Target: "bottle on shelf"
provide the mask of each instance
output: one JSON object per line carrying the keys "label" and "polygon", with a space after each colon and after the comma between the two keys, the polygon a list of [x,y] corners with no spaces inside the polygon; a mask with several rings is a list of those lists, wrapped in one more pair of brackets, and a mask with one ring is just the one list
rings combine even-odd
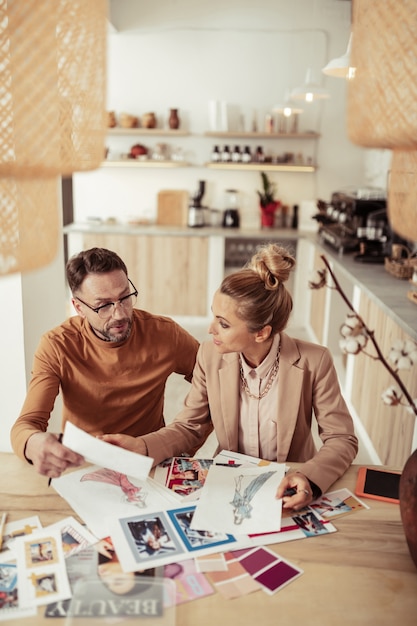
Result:
{"label": "bottle on shelf", "polygon": [[241,159],[243,163],[250,163],[252,160],[252,155],[249,146],[245,146],[244,150],[241,156]]}
{"label": "bottle on shelf", "polygon": [[259,163],[263,163],[265,161],[265,157],[262,146],[258,146],[256,150],[255,159],[255,161]]}
{"label": "bottle on shelf", "polygon": [[222,151],[221,158],[222,162],[230,162],[231,160],[231,156],[228,145],[225,145]]}
{"label": "bottle on shelf", "polygon": [[211,161],[214,162],[219,162],[221,159],[221,155],[219,149],[220,148],[216,145],[215,145],[212,151],[211,156]]}
{"label": "bottle on shelf", "polygon": [[291,226],[293,229],[297,229],[298,227],[298,213],[299,209],[298,205],[294,205],[293,208],[292,221]]}
{"label": "bottle on shelf", "polygon": [[232,161],[236,163],[237,163],[241,162],[241,154],[240,149],[238,145],[237,144],[234,148],[232,155]]}

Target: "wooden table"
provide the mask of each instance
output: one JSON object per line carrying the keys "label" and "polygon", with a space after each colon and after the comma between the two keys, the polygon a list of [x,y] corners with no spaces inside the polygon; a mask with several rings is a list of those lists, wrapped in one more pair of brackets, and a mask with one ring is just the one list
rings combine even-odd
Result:
{"label": "wooden table", "polygon": [[[269,546],[276,552],[304,570],[302,576],[271,597],[261,591],[233,600],[225,600],[219,593],[176,607],[176,626],[213,626],[217,624],[237,624],[241,626],[284,626],[297,624],[323,626],[382,625],[415,626],[417,622],[417,571],[409,555],[402,527],[398,505],[366,500],[371,508],[334,520],[337,533]],[[9,512],[8,522],[37,514],[44,526],[71,515],[79,519],[68,504],[47,483],[47,479],[36,474],[34,470],[11,454],[0,453],[2,476],[0,491],[0,508]],[[43,618],[44,607],[40,607],[38,617],[19,620],[19,624],[35,625],[65,626],[65,619]],[[343,478],[335,484],[334,488],[346,487],[353,492],[358,468],[353,465]],[[18,623],[10,620],[10,625]]]}

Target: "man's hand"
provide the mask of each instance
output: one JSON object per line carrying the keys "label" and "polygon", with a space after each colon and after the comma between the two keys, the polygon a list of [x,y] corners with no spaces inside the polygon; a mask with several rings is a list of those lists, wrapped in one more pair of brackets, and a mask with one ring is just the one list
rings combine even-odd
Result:
{"label": "man's hand", "polygon": [[294,473],[287,474],[281,482],[278,488],[276,495],[277,499],[282,498],[283,502],[283,509],[288,509],[299,510],[307,506],[313,499],[312,489],[308,480],[302,473]]}
{"label": "man's hand", "polygon": [[57,435],[49,432],[39,432],[31,435],[26,444],[25,454],[26,458],[32,462],[37,472],[51,478],[58,478],[67,468],[81,466],[84,462],[84,458],[80,455],[67,448],[60,443]]}
{"label": "man's hand", "polygon": [[106,442],[126,449],[142,455],[147,457],[147,448],[145,444],[140,437],[136,438],[128,435],[120,434],[108,434],[98,437],[102,440]]}

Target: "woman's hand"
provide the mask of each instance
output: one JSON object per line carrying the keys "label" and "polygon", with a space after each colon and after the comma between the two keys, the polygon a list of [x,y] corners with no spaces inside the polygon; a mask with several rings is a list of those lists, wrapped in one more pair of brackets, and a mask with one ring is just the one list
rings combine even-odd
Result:
{"label": "woman's hand", "polygon": [[102,435],[99,438],[104,441],[142,455],[147,456],[147,448],[145,444],[140,437],[136,438],[128,435],[120,434],[108,434]]}
{"label": "woman's hand", "polygon": [[287,475],[281,482],[278,488],[276,495],[277,499],[282,498],[283,502],[283,509],[288,509],[299,510],[305,507],[312,502],[313,496],[310,484],[307,478],[303,474],[294,472]]}

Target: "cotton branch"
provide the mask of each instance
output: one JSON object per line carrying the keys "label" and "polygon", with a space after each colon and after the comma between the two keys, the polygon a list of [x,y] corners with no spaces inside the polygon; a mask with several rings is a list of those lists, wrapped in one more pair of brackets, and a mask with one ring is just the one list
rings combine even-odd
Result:
{"label": "cotton branch", "polygon": [[320,255],[334,283],[334,287],[338,292],[350,310],[362,325],[366,333],[373,345],[377,354],[377,357],[382,363],[386,369],[395,380],[414,413],[417,417],[417,408],[406,387],[398,374],[398,370],[394,370],[389,364],[382,353],[380,348],[374,336],[374,332],[369,329],[365,322],[355,310],[353,306],[343,290],[341,286],[333,272],[327,259],[324,255]]}

